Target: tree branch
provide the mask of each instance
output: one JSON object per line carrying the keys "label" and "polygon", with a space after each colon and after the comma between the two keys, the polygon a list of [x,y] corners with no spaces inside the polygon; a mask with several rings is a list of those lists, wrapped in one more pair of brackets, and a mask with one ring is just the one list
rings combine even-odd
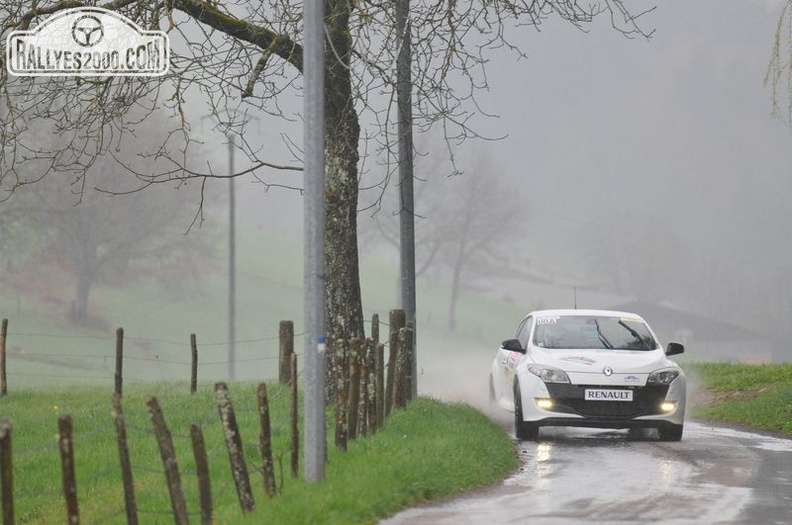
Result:
{"label": "tree branch", "polygon": [[269,50],[295,67],[301,73],[303,69],[303,52],[302,47],[289,37],[263,27],[241,20],[222,12],[211,4],[194,0],[173,0],[173,7],[184,12],[199,21],[234,38],[253,44],[264,50]]}

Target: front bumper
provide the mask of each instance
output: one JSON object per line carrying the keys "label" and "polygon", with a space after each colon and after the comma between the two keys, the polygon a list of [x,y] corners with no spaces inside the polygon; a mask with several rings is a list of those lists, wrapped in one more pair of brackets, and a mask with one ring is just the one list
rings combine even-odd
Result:
{"label": "front bumper", "polygon": [[633,419],[637,417],[666,414],[660,407],[666,400],[669,385],[657,385],[629,388],[621,388],[617,390],[631,390],[633,394],[633,401],[585,401],[584,396],[585,389],[602,388],[615,389],[611,386],[556,384],[548,384],[547,388],[549,395],[554,404],[552,411],[556,412],[572,414],[593,418],[597,417]]}
{"label": "front bumper", "polygon": [[[536,422],[543,426],[574,426],[604,428],[627,428],[637,426],[651,427],[671,423],[679,425],[684,423],[685,401],[685,390],[684,383],[675,381],[668,385],[656,385],[615,387],[611,385],[546,384],[539,395],[523,394],[524,420]],[[632,390],[632,401],[598,401],[585,400],[585,390],[598,388]],[[546,391],[546,398],[552,401],[552,409],[540,408],[536,406],[536,399],[545,398]],[[661,405],[670,401],[676,405],[672,410],[664,410]]]}

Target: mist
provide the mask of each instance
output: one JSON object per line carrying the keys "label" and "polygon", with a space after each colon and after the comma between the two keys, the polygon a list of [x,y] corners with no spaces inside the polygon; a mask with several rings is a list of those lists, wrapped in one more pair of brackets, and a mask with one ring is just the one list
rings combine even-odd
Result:
{"label": "mist", "polygon": [[[476,402],[486,398],[486,370],[499,342],[511,336],[518,320],[532,309],[566,307],[607,308],[630,307],[647,318],[663,342],[680,341],[687,345],[686,359],[758,362],[791,361],[792,354],[781,342],[792,336],[789,256],[792,244],[785,227],[792,222],[790,129],[782,119],[772,117],[772,89],[763,85],[783,0],[642,3],[648,11],[641,19],[643,30],[654,31],[650,39],[626,37],[601,18],[586,32],[552,21],[520,33],[526,54],[522,59],[504,49],[488,62],[487,89],[477,98],[484,114],[472,122],[484,138],[451,145],[456,164],[450,164],[450,151],[431,134],[417,134],[416,191],[428,195],[416,211],[418,232],[426,234],[442,220],[464,218],[465,206],[438,206],[472,178],[485,181],[483,188],[508,185],[510,195],[485,204],[505,227],[461,272],[458,322],[452,332],[448,317],[453,273],[449,253],[458,232],[450,232],[435,254],[431,243],[417,246],[417,259],[428,264],[420,277],[418,297],[418,346],[423,390],[431,395]],[[287,264],[286,274],[266,275],[287,250],[297,260],[302,247],[302,174],[269,170],[235,180],[240,253],[260,252],[240,272],[241,286],[260,294],[255,300],[247,296],[237,308],[239,340],[255,341],[239,355],[245,359],[273,346],[278,319],[301,319],[301,264]],[[171,341],[197,330],[221,353],[225,332],[224,278],[228,238],[228,185],[213,181],[201,202],[190,187],[188,210],[168,227],[174,239],[202,238],[192,262],[174,271],[171,259],[164,279],[172,283],[190,274],[189,284],[179,288],[180,300],[205,299],[204,313],[217,321],[207,330],[203,318],[183,324],[184,313],[156,311],[156,293],[136,304],[131,322],[95,308],[89,312],[104,330],[132,322],[143,336],[157,335]],[[372,143],[361,144],[361,209],[358,217],[364,312],[384,315],[397,305],[397,248],[380,237],[375,222],[390,218],[398,211],[395,180],[385,185],[387,169]],[[297,97],[280,102],[279,114],[254,115],[244,136],[260,155],[281,165],[299,161],[302,100]],[[204,170],[223,174],[230,162],[226,135],[208,125],[202,130],[199,161]],[[4,317],[35,314],[36,302],[3,284]],[[186,334],[148,334],[144,324],[157,316]],[[184,103],[196,123],[207,110],[197,98]],[[268,298],[288,293],[287,308],[278,311]],[[114,290],[141,289],[139,281],[113,282]],[[240,150],[234,159],[238,170],[244,169],[249,161]],[[141,372],[143,378],[163,376],[160,368]],[[103,290],[100,303],[115,292]],[[212,370],[223,376],[223,364]]]}

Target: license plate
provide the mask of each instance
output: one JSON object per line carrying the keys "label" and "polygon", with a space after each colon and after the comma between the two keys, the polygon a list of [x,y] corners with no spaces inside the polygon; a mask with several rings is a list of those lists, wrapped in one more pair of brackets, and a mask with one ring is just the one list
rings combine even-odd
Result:
{"label": "license plate", "polygon": [[601,389],[586,389],[584,393],[584,399],[587,401],[620,401],[629,402],[633,401],[633,390]]}

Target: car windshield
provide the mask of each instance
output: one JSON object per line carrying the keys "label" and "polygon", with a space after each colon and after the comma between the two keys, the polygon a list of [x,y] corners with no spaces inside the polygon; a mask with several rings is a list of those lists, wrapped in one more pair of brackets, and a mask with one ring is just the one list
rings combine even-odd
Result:
{"label": "car windshield", "polygon": [[533,338],[533,344],[539,347],[551,349],[605,349],[628,350],[653,350],[657,348],[657,344],[645,323],[640,319],[633,317],[592,316],[575,315],[571,316],[549,316],[537,318]]}

